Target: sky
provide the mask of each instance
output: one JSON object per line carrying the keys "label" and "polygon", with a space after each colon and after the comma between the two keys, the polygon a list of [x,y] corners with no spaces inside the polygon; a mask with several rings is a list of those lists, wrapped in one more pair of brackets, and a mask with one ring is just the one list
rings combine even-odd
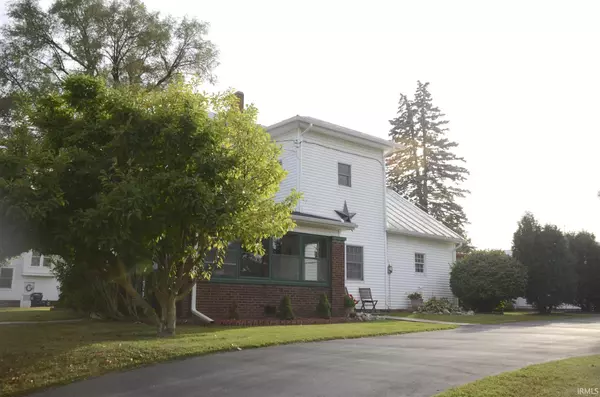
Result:
{"label": "sky", "polygon": [[588,230],[600,237],[600,165],[598,124],[600,81],[600,2],[594,1],[384,1],[262,1],[145,0],[149,8],[177,16],[193,16],[210,23],[209,39],[220,49],[220,65],[216,70],[217,84],[205,87],[209,92],[233,88],[245,92],[246,103],[254,103],[260,111],[259,122],[266,126],[298,114],[318,118],[383,138],[387,137],[401,93],[413,95],[417,80],[429,82],[435,105],[439,106],[449,121],[449,138],[459,143],[458,154],[465,157],[471,175],[464,186],[472,192],[462,203],[470,222],[466,230],[476,248],[509,249],[518,220],[529,210],[543,223],[553,223],[568,231]]}

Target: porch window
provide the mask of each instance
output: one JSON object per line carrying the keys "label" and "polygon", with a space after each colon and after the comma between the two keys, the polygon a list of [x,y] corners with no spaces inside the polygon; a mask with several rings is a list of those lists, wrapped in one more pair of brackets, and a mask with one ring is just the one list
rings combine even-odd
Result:
{"label": "porch window", "polygon": [[1,269],[0,267],[0,288],[5,288],[9,289],[12,288],[13,274],[14,270],[15,269],[11,268],[2,267]]}
{"label": "porch window", "polygon": [[[225,263],[222,268],[213,271],[212,280],[225,282],[230,281],[253,283],[275,283],[284,284],[288,283],[323,284],[328,283],[330,270],[329,245],[330,237],[296,233],[289,233],[280,238],[271,238],[263,240],[264,255],[257,255],[246,252],[242,249],[239,243],[233,243],[229,245]],[[214,261],[214,253],[208,253],[206,260],[207,264]]]}

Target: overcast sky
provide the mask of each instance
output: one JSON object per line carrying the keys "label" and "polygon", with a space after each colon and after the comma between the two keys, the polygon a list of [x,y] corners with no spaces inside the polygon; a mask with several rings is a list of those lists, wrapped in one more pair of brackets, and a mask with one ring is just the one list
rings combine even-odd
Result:
{"label": "overcast sky", "polygon": [[385,138],[390,128],[388,120],[394,117],[400,93],[413,94],[417,80],[429,82],[434,101],[448,116],[451,138],[459,143],[459,153],[466,158],[471,175],[466,186],[472,193],[463,203],[471,224],[466,228],[477,248],[509,249],[517,221],[525,211],[531,211],[543,222],[550,222],[568,230],[586,229],[600,235],[600,202],[596,193],[600,189],[597,115],[599,111],[600,73],[599,6],[593,1],[489,1],[301,1],[220,1],[147,0],[148,7],[179,16],[192,15],[211,23],[209,38],[221,49],[220,65],[216,71],[218,83],[211,91],[232,87],[245,92],[246,100],[259,107],[261,124],[271,124],[297,114],[311,116]]}

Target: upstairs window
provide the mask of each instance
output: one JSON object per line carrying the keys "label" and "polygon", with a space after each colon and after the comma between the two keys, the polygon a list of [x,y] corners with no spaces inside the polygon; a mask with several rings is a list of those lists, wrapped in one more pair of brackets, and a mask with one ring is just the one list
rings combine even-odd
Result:
{"label": "upstairs window", "polygon": [[425,259],[425,254],[423,253],[415,253],[415,272],[418,273],[424,273]]}
{"label": "upstairs window", "polygon": [[339,185],[351,187],[351,165],[342,163],[338,163],[338,183]]}
{"label": "upstairs window", "polygon": [[34,250],[32,253],[31,266],[35,267],[39,267],[42,261],[42,258],[40,253]]}
{"label": "upstairs window", "polygon": [[0,288],[6,288],[10,289],[12,287],[13,275],[13,268],[0,268]]}

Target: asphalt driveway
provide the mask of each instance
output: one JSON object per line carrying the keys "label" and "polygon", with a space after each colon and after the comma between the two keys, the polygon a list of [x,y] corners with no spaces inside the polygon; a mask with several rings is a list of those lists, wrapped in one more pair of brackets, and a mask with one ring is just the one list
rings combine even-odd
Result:
{"label": "asphalt driveway", "polygon": [[34,394],[39,397],[135,397],[140,396],[155,397],[175,396],[179,397],[214,396],[272,397],[313,396],[341,397],[362,396],[430,396],[450,387],[469,382],[479,378],[537,363],[573,356],[600,354],[600,319],[572,319],[564,322],[542,323],[524,323],[482,326],[466,326],[455,330],[418,333],[405,335],[299,344],[210,355],[105,376]]}

